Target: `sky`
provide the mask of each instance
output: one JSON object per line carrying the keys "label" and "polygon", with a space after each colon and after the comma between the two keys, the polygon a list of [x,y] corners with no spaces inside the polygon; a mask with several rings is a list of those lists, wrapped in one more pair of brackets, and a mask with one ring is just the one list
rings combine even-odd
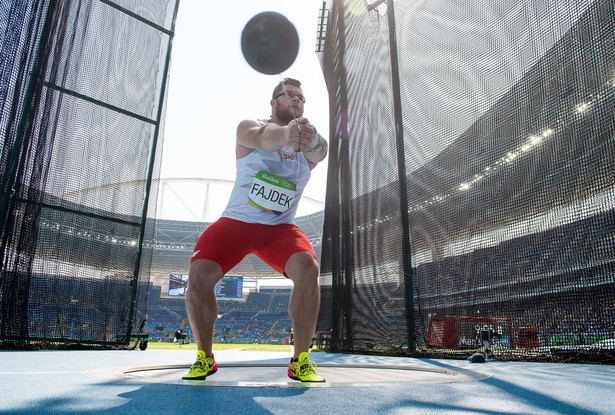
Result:
{"label": "sky", "polygon": [[[231,3],[232,7],[203,0],[180,0],[173,41],[165,123],[161,178],[197,178],[235,180],[235,133],[238,123],[244,119],[268,118],[271,113],[269,104],[272,91],[283,76],[300,79],[306,100],[304,115],[328,141],[329,130],[328,97],[320,63],[315,52],[319,15],[323,2],[318,0],[237,0]],[[280,75],[263,75],[251,68],[243,57],[240,44],[241,33],[246,23],[255,15],[264,11],[275,11],[284,15],[294,24],[300,38],[299,53],[293,65]],[[303,194],[324,202],[328,157],[312,171],[312,177]]]}

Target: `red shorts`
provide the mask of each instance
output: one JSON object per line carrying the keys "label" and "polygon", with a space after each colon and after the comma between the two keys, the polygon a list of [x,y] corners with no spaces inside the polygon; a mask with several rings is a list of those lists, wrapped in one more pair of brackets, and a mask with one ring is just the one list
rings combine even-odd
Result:
{"label": "red shorts", "polygon": [[316,260],[316,255],[310,242],[303,232],[296,226],[292,224],[268,225],[253,223],[247,223],[223,217],[208,226],[198,239],[193,252],[191,262],[200,259],[209,259],[219,264],[225,274],[238,264],[247,254],[254,254],[278,272],[284,275],[284,268],[288,260],[294,253],[308,251]]}

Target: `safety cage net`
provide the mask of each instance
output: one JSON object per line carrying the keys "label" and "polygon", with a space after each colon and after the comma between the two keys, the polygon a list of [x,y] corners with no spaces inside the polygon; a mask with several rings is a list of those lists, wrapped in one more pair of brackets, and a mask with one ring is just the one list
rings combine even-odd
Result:
{"label": "safety cage net", "polygon": [[54,346],[123,347],[143,337],[157,193],[149,184],[159,176],[166,86],[171,42],[178,1],[174,0],[10,0],[0,4],[0,186],[1,271],[0,276],[0,347],[50,347]]}
{"label": "safety cage net", "polygon": [[324,3],[319,57],[329,92],[331,119],[329,165],[322,256],[323,287],[318,329],[331,351],[461,358],[480,351],[496,359],[615,362],[615,145],[614,141],[615,61],[615,6],[612,0],[547,0],[379,1],[374,3],[335,0]]}

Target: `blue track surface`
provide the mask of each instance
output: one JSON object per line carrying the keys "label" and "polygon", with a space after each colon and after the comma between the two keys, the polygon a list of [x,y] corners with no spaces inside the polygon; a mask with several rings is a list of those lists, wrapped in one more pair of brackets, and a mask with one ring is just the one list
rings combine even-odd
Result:
{"label": "blue track surface", "polygon": [[[384,385],[334,388],[208,386],[204,384],[156,383],[152,379],[118,378],[104,378],[92,375],[103,369],[116,368],[119,374],[123,369],[148,366],[191,365],[195,356],[195,351],[171,351],[150,349],[143,351],[0,351],[0,414],[84,414],[88,413],[137,414],[350,414],[615,414],[615,366],[574,364],[507,362],[492,361],[482,364],[474,364],[464,361],[311,353],[312,359],[321,365],[405,365],[449,372],[478,372],[485,375],[476,380],[449,383],[397,384]],[[219,363],[273,363],[276,368],[263,370],[263,382],[285,380],[285,367],[290,354],[274,352],[242,352],[230,350],[218,352],[216,356]],[[259,370],[251,368],[224,374],[222,367],[210,380],[237,377],[237,382]],[[369,382],[372,371],[366,369],[352,376],[365,378],[348,380]]]}

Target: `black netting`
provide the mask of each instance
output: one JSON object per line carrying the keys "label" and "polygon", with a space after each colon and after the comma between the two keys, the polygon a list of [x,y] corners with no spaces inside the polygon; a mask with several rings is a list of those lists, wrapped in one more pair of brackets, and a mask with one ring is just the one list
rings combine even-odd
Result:
{"label": "black netting", "polygon": [[117,346],[128,345],[130,338],[143,338],[149,275],[155,226],[156,187],[150,184],[159,176],[165,91],[171,40],[177,5],[175,0],[143,1],[40,1],[3,1],[0,10],[1,51],[0,70],[1,94],[0,135],[2,155],[0,170],[2,190],[0,207],[2,272],[0,276],[0,344],[11,347],[46,346],[59,344]]}
{"label": "black netting", "polygon": [[330,159],[322,259],[322,271],[331,277],[331,285],[324,285],[318,330],[332,332],[331,350],[415,355],[466,356],[479,349],[499,358],[541,359],[559,357],[591,361],[613,361],[615,345],[615,158],[613,105],[615,100],[615,7],[612,1],[516,1],[394,2],[390,0],[369,5],[338,1],[330,2],[322,64],[331,100]]}

